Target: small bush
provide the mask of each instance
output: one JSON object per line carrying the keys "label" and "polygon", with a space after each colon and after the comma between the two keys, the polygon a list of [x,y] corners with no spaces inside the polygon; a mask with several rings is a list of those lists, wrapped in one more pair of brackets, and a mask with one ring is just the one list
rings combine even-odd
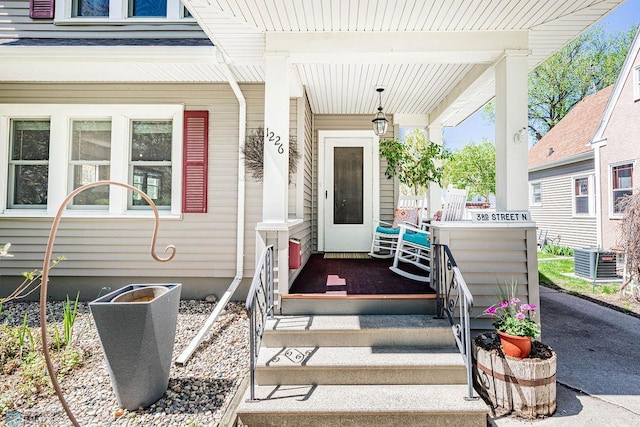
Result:
{"label": "small bush", "polygon": [[573,248],[565,246],[555,245],[547,245],[542,248],[544,252],[552,255],[559,256],[573,256],[574,254]]}

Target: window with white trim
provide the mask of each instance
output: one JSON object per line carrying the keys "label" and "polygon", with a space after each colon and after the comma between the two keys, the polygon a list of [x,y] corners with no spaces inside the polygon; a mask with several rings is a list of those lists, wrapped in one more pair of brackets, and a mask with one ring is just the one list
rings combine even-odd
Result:
{"label": "window with white trim", "polygon": [[532,183],[531,186],[531,197],[530,204],[534,206],[540,206],[542,203],[541,187],[541,183],[537,182],[539,183]]}
{"label": "window with white trim", "polygon": [[46,208],[48,195],[47,184],[47,177],[49,168],[50,124],[49,119],[37,119],[11,119],[10,124],[10,151],[8,165],[8,195],[7,206],[11,208]]}
{"label": "window with white trim", "polygon": [[634,100],[640,100],[640,66],[639,66],[637,67],[636,67],[633,74],[634,76]]}
{"label": "window with white trim", "polygon": [[179,0],[67,0],[57,0],[55,16],[56,21],[125,21],[134,20],[138,21],[152,19],[174,21],[185,19],[193,19],[191,15]]}
{"label": "window with white trim", "polygon": [[610,170],[611,184],[610,212],[612,216],[622,216],[623,208],[620,202],[626,196],[632,194],[633,182],[633,163],[623,163],[625,164],[612,165]]}
{"label": "window with white trim", "polygon": [[[108,180],[110,176],[111,150],[111,120],[72,120],[71,125],[71,156],[69,164],[70,177],[69,181],[71,185],[70,192],[84,185],[101,180]],[[109,186],[99,186],[84,191],[76,196],[72,201],[70,207],[77,208],[108,209],[109,201]]]}
{"label": "window with white trim", "polygon": [[588,176],[573,177],[573,204],[573,216],[593,216],[595,213],[595,203],[594,180],[593,174]]}
{"label": "window with white trim", "polygon": [[[167,214],[180,214],[182,209],[183,105],[16,105],[0,105],[0,146],[10,147],[0,151],[0,213],[15,216],[53,214],[69,192],[85,184],[108,179],[133,185],[147,193],[158,207]],[[74,198],[70,207],[74,215],[123,215],[148,212],[149,208],[145,201],[123,188],[105,185],[86,190]]]}

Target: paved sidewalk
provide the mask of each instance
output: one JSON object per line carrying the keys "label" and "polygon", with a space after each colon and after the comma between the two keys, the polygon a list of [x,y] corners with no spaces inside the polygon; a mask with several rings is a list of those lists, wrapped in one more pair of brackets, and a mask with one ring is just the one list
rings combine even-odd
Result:
{"label": "paved sidewalk", "polygon": [[557,410],[553,417],[541,420],[527,421],[511,417],[497,418],[492,421],[493,425],[500,427],[525,426],[578,426],[582,427],[601,426],[613,427],[622,426],[640,426],[640,319],[635,318],[574,296],[541,286],[540,290],[543,342],[551,346],[558,354],[557,377]]}

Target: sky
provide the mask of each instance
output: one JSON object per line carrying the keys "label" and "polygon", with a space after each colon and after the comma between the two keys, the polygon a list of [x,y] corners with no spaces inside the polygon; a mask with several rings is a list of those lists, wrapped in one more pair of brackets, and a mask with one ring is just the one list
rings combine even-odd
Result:
{"label": "sky", "polygon": [[[456,150],[471,142],[478,143],[482,142],[484,138],[493,142],[495,133],[493,124],[489,124],[483,119],[480,109],[455,128],[444,128],[444,143],[445,147],[451,150]],[[623,30],[627,30],[634,24],[640,23],[640,0],[627,0],[619,6],[595,25],[603,25],[606,31],[615,32]]]}

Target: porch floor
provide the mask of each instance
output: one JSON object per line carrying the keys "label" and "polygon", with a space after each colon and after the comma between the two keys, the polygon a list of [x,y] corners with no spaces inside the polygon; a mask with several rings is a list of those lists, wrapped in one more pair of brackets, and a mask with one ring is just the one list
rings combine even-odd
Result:
{"label": "porch floor", "polygon": [[[312,254],[310,258],[298,276],[289,290],[290,294],[378,295],[406,295],[435,294],[434,290],[427,284],[408,279],[395,274],[388,269],[394,260],[373,258],[365,259],[325,259],[323,254]],[[328,281],[337,282],[344,278],[345,285],[327,285]],[[338,276],[331,279],[328,276]]]}

